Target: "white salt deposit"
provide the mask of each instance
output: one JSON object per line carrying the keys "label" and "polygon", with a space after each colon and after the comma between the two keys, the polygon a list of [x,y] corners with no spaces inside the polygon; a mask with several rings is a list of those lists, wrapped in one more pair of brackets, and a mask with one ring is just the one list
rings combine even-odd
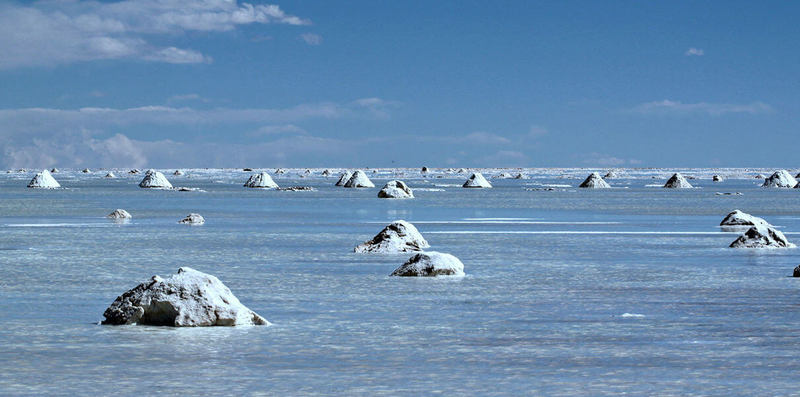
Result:
{"label": "white salt deposit", "polygon": [[141,182],[140,181],[139,187],[143,188],[166,189],[171,189],[173,186],[161,172],[151,169],[147,171],[145,176]]}
{"label": "white salt deposit", "polygon": [[461,187],[468,188],[492,188],[492,185],[485,179],[481,173],[473,173]]}
{"label": "white salt deposit", "polygon": [[464,265],[459,259],[450,254],[431,251],[417,254],[413,256],[406,262],[391,273],[391,276],[424,277],[449,276],[464,276]]}
{"label": "white salt deposit", "polygon": [[663,187],[666,188],[692,188],[693,186],[679,173],[675,173],[665,184]]}
{"label": "white salt deposit", "polygon": [[779,170],[774,172],[770,177],[766,178],[762,186],[762,187],[783,188],[793,188],[798,184],[796,179],[786,170]]}
{"label": "white salt deposit", "polygon": [[720,226],[754,226],[758,225],[771,226],[768,222],[761,218],[750,215],[739,210],[734,210],[725,216],[725,218],[721,221]]}
{"label": "white salt deposit", "polygon": [[344,187],[349,188],[371,188],[375,186],[363,171],[357,169],[350,178],[344,185]]}
{"label": "white salt deposit", "polygon": [[592,172],[579,186],[579,188],[610,188],[610,185],[606,182],[603,179],[597,172]]}
{"label": "white salt deposit", "polygon": [[111,171],[109,171],[105,176],[105,178],[116,178],[116,175]]}
{"label": "white salt deposit", "polygon": [[205,220],[204,219],[200,214],[195,213],[191,213],[177,223],[185,224],[194,225],[200,225],[204,224]]}
{"label": "white salt deposit", "polygon": [[386,183],[386,184],[378,193],[378,198],[400,198],[398,199],[414,198],[413,191],[402,181],[397,180],[393,180]]}
{"label": "white salt deposit", "polygon": [[349,181],[352,176],[353,175],[351,171],[347,170],[340,175],[340,177],[336,183],[335,186],[343,186]]}
{"label": "white salt deposit", "polygon": [[121,209],[116,209],[111,213],[107,215],[108,218],[115,219],[128,219],[132,218],[131,214],[126,211],[127,210]]}
{"label": "white salt deposit", "polygon": [[267,172],[263,172],[251,175],[244,185],[245,187],[254,188],[278,188],[278,186]]}
{"label": "white salt deposit", "polygon": [[40,188],[51,189],[60,188],[61,186],[52,176],[48,170],[44,170],[41,172],[36,174],[26,187],[31,188]]}
{"label": "white salt deposit", "polygon": [[787,240],[783,233],[767,225],[756,225],[748,229],[745,233],[730,244],[730,248],[793,248],[796,246]]}
{"label": "white salt deposit", "polygon": [[428,243],[419,232],[415,226],[409,222],[402,220],[397,220],[388,225],[369,241],[355,247],[354,252],[361,253],[393,253],[413,251],[421,251],[422,249],[430,247]]}

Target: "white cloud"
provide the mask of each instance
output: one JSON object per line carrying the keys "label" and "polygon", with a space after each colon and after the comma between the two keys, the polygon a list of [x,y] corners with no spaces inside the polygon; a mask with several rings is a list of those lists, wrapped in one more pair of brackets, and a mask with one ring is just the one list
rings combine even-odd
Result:
{"label": "white cloud", "polygon": [[300,135],[305,135],[309,133],[306,130],[302,128],[292,124],[288,124],[284,125],[270,125],[261,127],[255,131],[250,135],[254,136],[273,135],[281,134]]}
{"label": "white cloud", "polygon": [[632,111],[642,114],[674,114],[678,115],[693,114],[706,114],[716,116],[731,113],[738,113],[755,114],[770,113],[774,111],[771,106],[762,102],[755,102],[748,104],[736,104],[714,103],[701,102],[697,103],[683,103],[679,101],[664,100],[640,104],[634,107]]}
{"label": "white cloud", "polygon": [[693,48],[689,48],[685,53],[685,56],[702,56],[704,55],[704,51],[705,50],[692,47]]}
{"label": "white cloud", "polygon": [[253,5],[232,0],[126,0],[115,2],[83,1],[59,1],[41,0],[27,5],[9,4],[0,5],[0,69],[30,66],[45,66],[103,59],[136,59],[155,62],[182,63],[199,63],[210,62],[211,58],[194,50],[169,46],[161,47],[148,41],[158,36],[166,38],[189,31],[220,32],[232,30],[241,25],[274,23],[293,25],[308,25],[310,21],[286,13],[275,5]]}
{"label": "white cloud", "polygon": [[306,33],[299,36],[306,43],[310,45],[321,45],[323,40],[321,36],[316,34],[310,33]]}

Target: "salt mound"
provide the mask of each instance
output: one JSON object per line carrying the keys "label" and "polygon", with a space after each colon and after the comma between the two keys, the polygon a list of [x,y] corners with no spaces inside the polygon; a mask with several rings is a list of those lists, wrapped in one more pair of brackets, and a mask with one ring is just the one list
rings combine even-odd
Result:
{"label": "salt mound", "polygon": [[267,172],[263,172],[251,175],[244,185],[244,187],[255,188],[278,188],[278,186]]}
{"label": "salt mound", "polygon": [[795,267],[793,271],[793,277],[800,277],[800,265],[796,267]]}
{"label": "salt mound", "polygon": [[768,222],[761,218],[750,215],[739,210],[734,210],[725,216],[725,218],[721,221],[720,226],[754,226],[758,225],[771,226]]}
{"label": "salt mound", "polygon": [[184,172],[180,170],[175,170],[173,173],[174,176],[179,176],[184,175]]}
{"label": "salt mound", "polygon": [[82,170],[82,173],[90,173],[91,171],[87,168],[86,168]]}
{"label": "salt mound", "polygon": [[461,168],[456,171],[456,172],[460,174],[468,173],[467,172],[467,170],[463,168]]}
{"label": "salt mound", "polygon": [[756,179],[764,179],[766,178],[763,174],[759,174],[753,177]]}
{"label": "salt mound", "polygon": [[109,171],[105,176],[105,178],[116,178],[116,176],[113,172]]}
{"label": "salt mound", "polygon": [[45,188],[49,189],[60,188],[61,186],[52,176],[48,170],[44,170],[41,172],[36,174],[32,179],[27,186],[29,188]]}
{"label": "salt mound", "polygon": [[195,225],[200,225],[204,224],[205,220],[204,219],[200,214],[195,213],[191,213],[177,223]]}
{"label": "salt mound", "polygon": [[504,172],[499,174],[494,177],[496,179],[512,179],[513,177],[510,173],[506,172]]}
{"label": "salt mound", "polygon": [[279,168],[273,173],[278,174],[285,174],[286,172],[286,170],[281,168]]}
{"label": "salt mound", "polygon": [[181,267],[177,273],[166,278],[156,276],[119,296],[104,312],[105,319],[101,324],[112,325],[132,324],[183,327],[210,326],[263,325],[271,325],[268,321],[243,305],[220,280],[213,276],[187,267]]}
{"label": "salt mound", "polygon": [[344,186],[349,180],[352,176],[353,174],[349,171],[344,171],[344,172],[336,183],[335,186]]}
{"label": "salt mound", "polygon": [[579,186],[579,188],[610,188],[610,185],[606,182],[603,179],[597,172],[592,172]]}
{"label": "salt mound", "polygon": [[141,188],[171,189],[173,186],[162,173],[151,169],[147,171],[145,176],[138,186]]}
{"label": "salt mound", "polygon": [[528,176],[522,173],[518,173],[515,177],[514,175],[514,179],[527,179],[528,177]]}
{"label": "salt mound", "polygon": [[429,171],[428,167],[424,166],[421,169],[421,173],[423,174],[427,174]]}
{"label": "salt mound", "polygon": [[322,173],[321,175],[327,177],[331,175],[331,171],[329,169],[325,169]]}
{"label": "salt mound", "polygon": [[386,183],[386,184],[378,193],[378,198],[398,198],[402,199],[409,198],[414,198],[413,191],[402,181],[397,180],[393,180]]}
{"label": "salt mound", "polygon": [[461,187],[468,188],[491,188],[492,186],[483,176],[481,173],[473,173]]}
{"label": "salt mound", "polygon": [[617,173],[613,170],[609,170],[605,175],[603,178],[604,179],[612,179],[619,178],[619,174]]}
{"label": "salt mound", "polygon": [[717,182],[721,182],[725,179],[724,178],[718,175],[713,175],[712,177],[712,181]]}
{"label": "salt mound", "polygon": [[781,232],[767,225],[756,225],[747,230],[745,233],[730,244],[730,248],[792,248],[796,246],[789,242]]}
{"label": "salt mound", "polygon": [[429,248],[429,245],[413,224],[403,220],[398,220],[391,223],[370,240],[354,248],[354,252],[361,253],[393,253],[413,251],[420,251],[425,248]]}
{"label": "salt mound", "polygon": [[58,173],[60,172],[57,168],[53,168],[49,171],[52,173]]}
{"label": "salt mound", "polygon": [[762,186],[763,187],[791,188],[795,187],[798,184],[796,179],[789,174],[787,170],[779,170],[772,174],[770,177],[766,178]]}
{"label": "salt mound", "polygon": [[123,209],[117,209],[110,213],[107,217],[107,218],[116,219],[129,219],[133,217],[125,210]]}
{"label": "salt mound", "polygon": [[344,187],[349,188],[371,188],[375,186],[370,180],[364,172],[360,170],[356,170],[353,174],[349,180],[344,184]]}
{"label": "salt mound", "polygon": [[666,188],[692,188],[692,185],[679,173],[675,173],[665,184],[663,187]]}
{"label": "salt mound", "polygon": [[427,252],[414,255],[409,260],[392,272],[390,276],[432,277],[441,276],[464,276],[464,265],[459,259],[452,255],[444,253],[434,252]]}

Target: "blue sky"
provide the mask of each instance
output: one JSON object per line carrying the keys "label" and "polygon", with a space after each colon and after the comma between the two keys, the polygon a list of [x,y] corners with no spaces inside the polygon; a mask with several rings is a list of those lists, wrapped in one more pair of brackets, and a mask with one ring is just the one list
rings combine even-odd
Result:
{"label": "blue sky", "polygon": [[740,166],[793,167],[798,124],[800,43],[800,5],[793,2],[698,1],[623,1],[494,2],[286,1],[277,4],[228,0],[142,0],[109,2],[81,1],[3,2],[0,6],[0,149],[5,167],[185,167],[524,166],[551,167]]}

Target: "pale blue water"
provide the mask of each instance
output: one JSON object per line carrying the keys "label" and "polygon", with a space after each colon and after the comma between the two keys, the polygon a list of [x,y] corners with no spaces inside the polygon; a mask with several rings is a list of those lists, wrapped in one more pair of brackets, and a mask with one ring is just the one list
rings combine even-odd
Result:
{"label": "pale blue water", "polygon": [[[736,234],[724,233],[716,226],[728,211],[740,209],[765,218],[800,244],[800,190],[760,189],[754,179],[693,180],[700,189],[677,191],[643,186],[666,180],[646,178],[611,180],[616,189],[595,192],[571,188],[555,191],[527,191],[538,183],[578,184],[581,180],[539,175],[530,180],[493,180],[494,190],[460,189],[464,176],[423,180],[417,175],[403,177],[414,188],[437,188],[445,191],[415,190],[415,200],[380,200],[375,189],[334,188],[335,178],[275,178],[280,185],[311,185],[315,192],[264,191],[241,188],[248,172],[198,170],[185,177],[168,176],[174,185],[200,187],[207,192],[154,191],[137,188],[141,176],[103,179],[104,172],[55,174],[66,190],[44,191],[24,188],[32,173],[0,174],[0,395],[195,394],[218,395],[264,394],[269,395],[590,395],[622,393],[672,395],[789,395],[798,393],[800,306],[797,299],[800,280],[789,277],[800,260],[798,249],[764,251],[727,249]],[[99,326],[103,311],[118,295],[154,274],[167,275],[185,265],[218,276],[246,305],[275,324],[269,327],[175,329],[137,326]],[[461,279],[388,278],[388,274],[411,255],[362,255],[351,250],[396,218],[413,222],[436,250],[459,256],[468,276]],[[125,208],[135,217],[129,224],[117,225],[103,217],[116,208]],[[191,211],[203,214],[207,224],[195,228],[175,223]],[[373,180],[379,188],[390,177],[385,173]],[[743,192],[741,196],[716,196],[717,191]]]}

